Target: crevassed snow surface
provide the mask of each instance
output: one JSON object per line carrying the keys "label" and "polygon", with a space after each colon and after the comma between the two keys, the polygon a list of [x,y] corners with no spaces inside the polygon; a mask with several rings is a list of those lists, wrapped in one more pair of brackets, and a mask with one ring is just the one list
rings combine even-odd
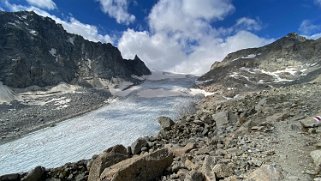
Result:
{"label": "crevassed snow surface", "polygon": [[[60,166],[68,162],[73,162],[82,159],[90,158],[95,154],[99,153],[111,146],[118,144],[129,145],[139,137],[158,134],[159,126],[156,117],[163,116],[176,117],[180,109],[197,99],[195,96],[189,96],[195,94],[195,90],[191,91],[190,87],[195,83],[195,78],[187,76],[185,77],[156,80],[147,80],[127,96],[111,102],[110,104],[88,114],[62,122],[53,127],[46,128],[32,133],[20,139],[1,145],[0,146],[0,175],[15,172],[27,171],[39,165],[45,166],[46,168]],[[153,89],[157,90],[155,96],[151,96]],[[145,90],[148,90],[148,96],[142,96]],[[162,97],[158,97],[160,88],[162,91]],[[172,94],[172,91],[181,91],[177,94]],[[166,89],[170,92],[166,98]]]}

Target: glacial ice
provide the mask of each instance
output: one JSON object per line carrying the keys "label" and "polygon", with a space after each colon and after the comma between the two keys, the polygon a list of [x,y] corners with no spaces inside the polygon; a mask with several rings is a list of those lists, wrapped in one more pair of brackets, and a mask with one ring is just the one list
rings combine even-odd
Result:
{"label": "glacial ice", "polygon": [[173,91],[178,90],[178,86],[191,92],[185,91],[186,94],[194,95],[196,91],[190,89],[196,79],[190,77],[178,78],[171,77],[168,79],[159,79],[147,80],[127,96],[110,102],[110,104],[99,109],[78,117],[67,120],[58,124],[54,127],[49,127],[32,133],[17,140],[1,145],[0,146],[0,175],[10,173],[27,171],[39,165],[45,166],[47,168],[60,166],[68,162],[72,162],[89,158],[116,144],[122,144],[128,146],[138,138],[144,136],[158,134],[159,126],[156,120],[158,116],[167,116],[175,118],[183,107],[198,99],[197,97],[177,94],[178,96],[157,97],[149,96],[144,97],[138,96],[140,91],[158,89]]}

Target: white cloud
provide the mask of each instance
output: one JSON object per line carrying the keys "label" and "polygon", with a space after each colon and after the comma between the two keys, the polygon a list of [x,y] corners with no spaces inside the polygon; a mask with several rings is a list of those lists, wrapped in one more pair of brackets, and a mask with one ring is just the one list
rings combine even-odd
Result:
{"label": "white cloud", "polygon": [[228,28],[214,28],[213,23],[221,20],[230,13],[234,11],[234,7],[229,0],[205,0],[201,1],[197,0],[161,0],[153,7],[149,17],[149,24],[150,32],[146,31],[141,32],[130,29],[123,33],[118,45],[119,48],[125,58],[131,58],[137,53],[148,66],[154,69],[184,73],[202,74],[210,69],[210,65],[216,61],[220,61],[229,53],[240,49],[265,45],[272,41],[259,37],[247,30],[257,30],[261,28],[260,23],[250,18],[244,18],[236,22],[236,24]]}
{"label": "white cloud", "polygon": [[73,17],[70,17],[65,20],[61,19],[56,16],[52,15],[45,11],[33,6],[25,6],[14,4],[8,3],[10,2],[6,0],[5,3],[6,7],[11,11],[20,11],[22,10],[33,11],[39,15],[46,17],[50,17],[52,19],[56,21],[56,23],[62,24],[62,25],[67,32],[83,36],[85,39],[96,42],[101,41],[99,42],[106,43],[114,43],[109,35],[105,35],[99,34],[98,29],[96,26],[83,23]]}
{"label": "white cloud", "polygon": [[261,29],[262,28],[261,25],[260,21],[256,20],[246,17],[241,17],[243,18],[238,19],[235,26],[239,28],[243,28],[251,31],[257,31]]}
{"label": "white cloud", "polygon": [[56,4],[51,0],[26,0],[30,5],[45,9],[52,10],[57,8]]}
{"label": "white cloud", "polygon": [[316,25],[314,24],[309,20],[303,20],[299,28],[299,31],[304,34],[309,35],[313,34],[321,30],[321,26],[320,25]]}
{"label": "white cloud", "polygon": [[315,3],[320,6],[321,6],[321,0],[315,0]]}
{"label": "white cloud", "polygon": [[135,16],[131,14],[128,13],[128,6],[129,4],[127,0],[97,0],[100,2],[102,11],[105,13],[106,13],[111,17],[115,18],[118,23],[129,24],[135,21]]}

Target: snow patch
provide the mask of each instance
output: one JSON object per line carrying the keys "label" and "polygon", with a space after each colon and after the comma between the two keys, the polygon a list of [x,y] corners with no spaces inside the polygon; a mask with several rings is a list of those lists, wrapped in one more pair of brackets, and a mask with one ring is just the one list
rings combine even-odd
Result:
{"label": "snow patch", "polygon": [[14,100],[18,100],[18,98],[15,94],[8,86],[2,84],[4,83],[0,82],[0,104],[7,103],[9,103]]}
{"label": "snow patch", "polygon": [[190,94],[194,96],[197,95],[204,95],[205,97],[210,96],[215,94],[212,92],[208,92],[204,90],[200,89],[191,88],[190,90]]}
{"label": "snow patch", "polygon": [[68,40],[68,42],[72,44],[73,46],[74,44],[75,37],[69,37]]}
{"label": "snow patch", "polygon": [[38,34],[37,31],[33,30],[31,30],[28,32],[34,36],[36,36]]}
{"label": "snow patch", "polygon": [[49,51],[50,54],[54,57],[56,57],[57,50],[55,48],[51,48]]}

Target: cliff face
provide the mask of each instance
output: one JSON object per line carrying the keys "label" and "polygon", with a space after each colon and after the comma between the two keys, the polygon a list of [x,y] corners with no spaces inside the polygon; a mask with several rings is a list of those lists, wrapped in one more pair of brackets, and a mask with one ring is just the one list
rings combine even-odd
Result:
{"label": "cliff face", "polygon": [[310,40],[293,33],[291,33],[286,36],[268,45],[258,48],[253,48],[241,50],[227,55],[222,62],[216,62],[212,65],[211,70],[198,79],[201,81],[202,86],[212,89],[216,86],[220,85],[231,89],[240,90],[253,90],[284,85],[289,85],[313,81],[318,81],[321,74],[321,39],[315,40]]}
{"label": "cliff face", "polygon": [[132,75],[144,75],[152,73],[138,57],[133,60],[127,60],[123,59],[119,50],[110,44],[97,43],[86,40],[80,36],[68,33],[63,28],[60,24],[56,24],[51,18],[40,16],[32,12],[0,12],[0,80],[6,85],[13,87],[25,87],[33,85],[42,86],[54,85],[60,82],[64,82],[76,84],[87,84],[88,80],[101,79],[113,80],[111,78],[120,78],[133,81]]}

